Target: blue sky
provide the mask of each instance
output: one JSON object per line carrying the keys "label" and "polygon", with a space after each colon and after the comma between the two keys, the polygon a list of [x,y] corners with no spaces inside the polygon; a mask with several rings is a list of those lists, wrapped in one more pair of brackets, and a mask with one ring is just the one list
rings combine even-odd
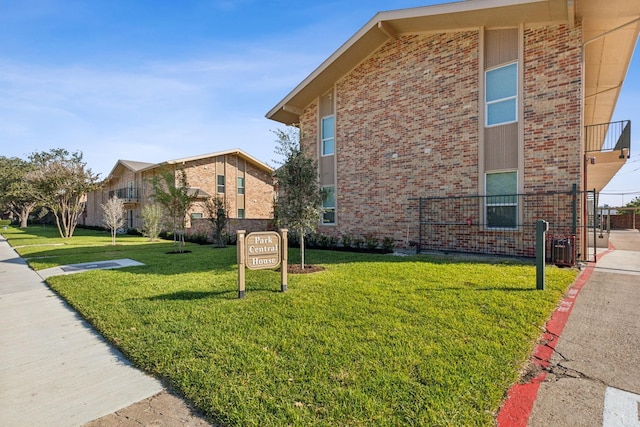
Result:
{"label": "blue sky", "polygon": [[[59,147],[82,151],[89,166],[104,177],[119,159],[155,162],[235,148],[240,148],[264,162],[273,164],[275,143],[271,131],[281,126],[265,118],[265,114],[304,78],[379,11],[443,3],[439,0],[361,0],[316,2],[277,0],[153,0],[0,0],[0,155],[26,158],[29,153]],[[604,196],[609,204],[626,203],[640,193],[640,131],[634,131],[631,160],[604,191],[616,195]],[[614,119],[630,119],[640,124],[637,104],[640,99],[640,61],[637,54],[625,84]]]}

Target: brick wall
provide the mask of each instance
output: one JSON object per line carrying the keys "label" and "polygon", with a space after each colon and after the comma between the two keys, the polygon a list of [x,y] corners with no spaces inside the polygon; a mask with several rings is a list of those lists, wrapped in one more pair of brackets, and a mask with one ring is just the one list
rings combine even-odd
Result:
{"label": "brick wall", "polygon": [[[363,235],[371,233],[381,238],[392,237],[398,247],[418,238],[417,204],[408,200],[413,197],[472,195],[479,193],[479,108],[484,108],[479,92],[479,31],[465,31],[453,33],[403,36],[384,45],[336,83],[337,222],[335,226],[319,226],[319,232],[336,235],[347,234]],[[580,29],[569,30],[566,26],[557,25],[525,30],[524,75],[525,92],[521,97],[524,107],[524,192],[569,190],[572,184],[580,181],[580,119],[581,75]],[[301,125],[308,139],[302,140],[310,155],[318,156],[317,136],[318,120],[317,103],[311,103],[301,117]]]}

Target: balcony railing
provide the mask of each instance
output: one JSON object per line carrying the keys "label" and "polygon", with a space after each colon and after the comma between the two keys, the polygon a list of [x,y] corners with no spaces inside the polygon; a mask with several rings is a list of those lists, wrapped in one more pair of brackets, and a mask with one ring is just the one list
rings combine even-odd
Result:
{"label": "balcony railing", "polygon": [[129,203],[134,202],[139,202],[140,198],[139,199],[140,189],[136,188],[120,188],[120,189],[109,191],[109,199],[115,196],[122,200]]}
{"label": "balcony railing", "polygon": [[586,152],[607,152],[620,151],[620,159],[629,158],[630,154],[631,136],[631,122],[628,120],[623,121],[594,125],[585,127]]}

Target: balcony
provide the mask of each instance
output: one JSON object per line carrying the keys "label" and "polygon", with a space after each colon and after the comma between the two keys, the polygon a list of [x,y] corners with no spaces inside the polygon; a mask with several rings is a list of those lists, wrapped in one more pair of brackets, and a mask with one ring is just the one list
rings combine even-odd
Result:
{"label": "balcony", "polygon": [[630,156],[631,134],[631,122],[627,120],[623,121],[594,125],[585,127],[585,145],[587,184],[587,189],[594,189],[599,192],[604,188],[625,163]]}
{"label": "balcony", "polygon": [[139,196],[140,194],[140,189],[136,188],[119,188],[121,189],[113,190],[109,191],[109,198],[116,197],[120,199],[125,203],[138,203],[140,200]]}

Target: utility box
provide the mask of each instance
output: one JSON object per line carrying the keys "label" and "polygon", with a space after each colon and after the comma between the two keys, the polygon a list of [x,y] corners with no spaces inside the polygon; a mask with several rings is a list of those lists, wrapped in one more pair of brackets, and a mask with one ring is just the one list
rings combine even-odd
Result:
{"label": "utility box", "polygon": [[557,235],[549,235],[547,238],[547,261],[558,266],[567,266],[571,267],[576,265],[576,247],[575,242],[576,238],[575,235],[567,235],[563,236]]}

